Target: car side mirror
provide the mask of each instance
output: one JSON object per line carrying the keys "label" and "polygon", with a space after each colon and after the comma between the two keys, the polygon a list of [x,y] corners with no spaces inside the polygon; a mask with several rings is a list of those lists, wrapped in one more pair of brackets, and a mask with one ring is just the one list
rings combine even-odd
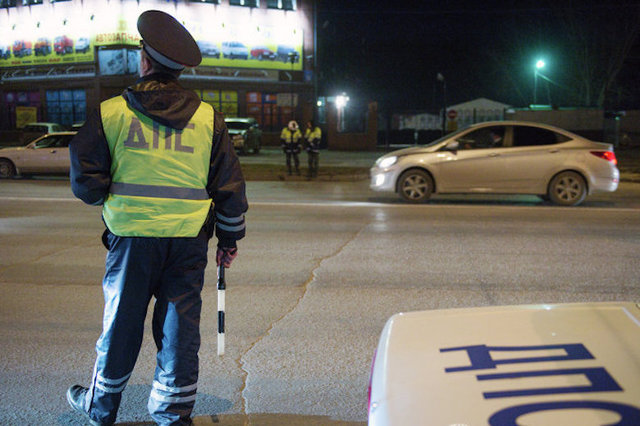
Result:
{"label": "car side mirror", "polygon": [[444,150],[449,151],[457,151],[459,148],[459,142],[457,141],[450,141],[444,146]]}

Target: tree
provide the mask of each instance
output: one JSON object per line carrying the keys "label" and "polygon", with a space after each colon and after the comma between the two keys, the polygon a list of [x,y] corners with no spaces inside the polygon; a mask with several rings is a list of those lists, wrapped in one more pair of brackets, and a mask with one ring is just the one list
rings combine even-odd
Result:
{"label": "tree", "polygon": [[[640,4],[635,3],[618,5],[611,4],[607,5],[596,4],[585,7],[568,7],[560,9],[556,8],[567,30],[565,50],[571,53],[568,57],[572,66],[569,85],[576,96],[579,105],[603,107],[616,105],[616,95],[625,84],[624,80],[619,82],[618,77],[627,59],[632,48],[637,41],[640,30]],[[571,6],[579,2],[572,1]]]}

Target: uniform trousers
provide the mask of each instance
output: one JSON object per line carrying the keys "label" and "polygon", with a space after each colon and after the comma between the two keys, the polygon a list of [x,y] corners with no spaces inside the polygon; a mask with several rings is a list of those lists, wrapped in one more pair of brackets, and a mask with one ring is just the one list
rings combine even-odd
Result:
{"label": "uniform trousers", "polygon": [[311,177],[317,177],[318,173],[319,163],[319,152],[309,151],[308,152],[308,176]]}
{"label": "uniform trousers", "polygon": [[200,345],[201,292],[204,280],[204,271],[207,264],[208,236],[204,230],[195,238],[160,238],[120,237],[107,232],[104,239],[109,250],[106,260],[106,271],[103,282],[104,304],[103,331],[95,346],[97,354],[92,382],[86,395],[85,406],[92,419],[108,423],[115,422],[123,391],[133,370],[142,343],[145,318],[150,300],[155,297],[152,324],[153,337],[157,348],[156,367],[147,409],[158,425],[188,425],[196,397],[198,374],[198,352]]}

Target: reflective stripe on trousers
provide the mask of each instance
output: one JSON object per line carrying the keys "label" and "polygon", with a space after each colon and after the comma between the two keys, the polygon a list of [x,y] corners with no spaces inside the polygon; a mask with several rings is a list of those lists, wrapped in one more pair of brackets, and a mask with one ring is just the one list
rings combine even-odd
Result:
{"label": "reflective stripe on trousers", "polygon": [[152,296],[156,298],[152,322],[154,339],[158,350],[156,359],[157,365],[148,407],[153,420],[160,425],[175,425],[188,424],[195,400],[198,376],[198,352],[200,344],[199,324],[201,308],[201,293],[207,261],[208,238],[203,230],[196,238],[155,238],[121,237],[108,233],[106,238],[109,248],[103,285],[105,304],[102,333],[96,345],[97,356],[92,384],[87,396],[87,404],[91,418],[104,422],[114,422],[123,392],[133,370],[142,342],[145,318],[149,302]]}

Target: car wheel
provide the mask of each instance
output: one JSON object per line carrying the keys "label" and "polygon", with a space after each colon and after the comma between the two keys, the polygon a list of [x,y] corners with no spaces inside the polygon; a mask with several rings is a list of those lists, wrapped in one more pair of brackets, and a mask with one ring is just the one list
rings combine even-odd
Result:
{"label": "car wheel", "polygon": [[574,206],[583,202],[587,194],[587,187],[585,181],[581,175],[575,172],[570,171],[566,171],[558,174],[552,179],[549,185],[548,194],[550,200],[555,204],[566,206]]}
{"label": "car wheel", "polygon": [[429,174],[422,170],[412,169],[404,172],[400,177],[398,183],[398,193],[404,200],[415,203],[425,202],[429,198],[434,188],[433,180]]}
{"label": "car wheel", "polygon": [[0,178],[10,178],[15,176],[16,174],[16,169],[14,165],[10,160],[6,159],[0,159]]}

